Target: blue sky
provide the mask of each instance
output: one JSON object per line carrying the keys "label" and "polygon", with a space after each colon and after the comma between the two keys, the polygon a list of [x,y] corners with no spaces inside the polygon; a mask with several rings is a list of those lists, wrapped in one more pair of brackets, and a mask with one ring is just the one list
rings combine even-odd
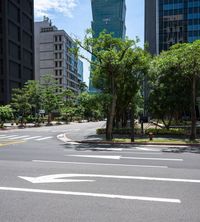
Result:
{"label": "blue sky", "polygon": [[[59,29],[63,29],[70,35],[78,37],[79,39],[83,39],[86,28],[90,28],[91,24],[92,17],[91,6],[90,0],[35,0],[35,20],[38,21],[42,20],[44,14],[52,20],[53,24],[57,26]],[[127,30],[126,35],[131,39],[135,39],[136,36],[138,36],[140,40],[140,45],[143,46],[144,36],[144,0],[126,0],[127,11],[126,18],[126,24]],[[84,80],[88,85],[89,77],[89,65],[84,61]]]}

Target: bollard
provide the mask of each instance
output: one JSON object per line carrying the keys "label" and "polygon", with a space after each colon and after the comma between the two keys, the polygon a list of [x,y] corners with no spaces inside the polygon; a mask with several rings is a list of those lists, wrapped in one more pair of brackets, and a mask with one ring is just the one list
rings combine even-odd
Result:
{"label": "bollard", "polygon": [[150,132],[149,135],[149,140],[152,141],[153,139],[153,133]]}

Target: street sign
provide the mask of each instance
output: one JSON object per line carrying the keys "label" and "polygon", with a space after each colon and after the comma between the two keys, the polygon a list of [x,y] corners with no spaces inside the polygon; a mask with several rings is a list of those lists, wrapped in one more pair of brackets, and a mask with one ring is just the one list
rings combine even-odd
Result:
{"label": "street sign", "polygon": [[39,114],[45,114],[45,110],[39,110]]}

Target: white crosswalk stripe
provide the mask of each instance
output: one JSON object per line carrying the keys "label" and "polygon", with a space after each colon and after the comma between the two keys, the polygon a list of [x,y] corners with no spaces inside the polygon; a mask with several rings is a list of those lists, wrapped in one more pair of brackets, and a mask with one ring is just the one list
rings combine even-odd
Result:
{"label": "white crosswalk stripe", "polygon": [[29,135],[26,135],[22,136],[18,136],[10,138],[10,140],[21,139],[28,137],[29,137]]}
{"label": "white crosswalk stripe", "polygon": [[1,139],[7,138],[5,139],[7,139],[18,136],[19,135],[12,135],[8,136],[2,136]]}
{"label": "white crosswalk stripe", "polygon": [[41,138],[41,136],[32,136],[34,137],[29,137],[22,140],[29,140],[39,138]]}
{"label": "white crosswalk stripe", "polygon": [[3,138],[3,140],[17,140],[30,141],[28,140],[40,141],[47,140],[53,138],[53,136],[43,137],[45,136],[41,137],[43,136],[38,136],[22,135],[15,135],[17,134],[13,135],[10,135],[6,134],[8,135],[2,134],[4,135],[0,135],[0,142]]}
{"label": "white crosswalk stripe", "polygon": [[40,141],[52,138],[54,137],[43,137],[45,138],[36,139],[36,141]]}

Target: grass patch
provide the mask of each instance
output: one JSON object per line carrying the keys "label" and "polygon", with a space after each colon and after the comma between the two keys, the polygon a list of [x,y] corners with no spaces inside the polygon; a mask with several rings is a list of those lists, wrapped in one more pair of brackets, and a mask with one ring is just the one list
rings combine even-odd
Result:
{"label": "grass patch", "polygon": [[[171,144],[169,143],[178,144],[188,144],[195,143],[193,144],[200,143],[200,140],[191,141],[187,139],[182,139],[166,138],[155,138],[151,141],[147,138],[136,138],[135,141],[137,143],[162,143]],[[130,139],[124,138],[117,138],[113,139],[113,142],[121,142],[130,143],[131,141]]]}

